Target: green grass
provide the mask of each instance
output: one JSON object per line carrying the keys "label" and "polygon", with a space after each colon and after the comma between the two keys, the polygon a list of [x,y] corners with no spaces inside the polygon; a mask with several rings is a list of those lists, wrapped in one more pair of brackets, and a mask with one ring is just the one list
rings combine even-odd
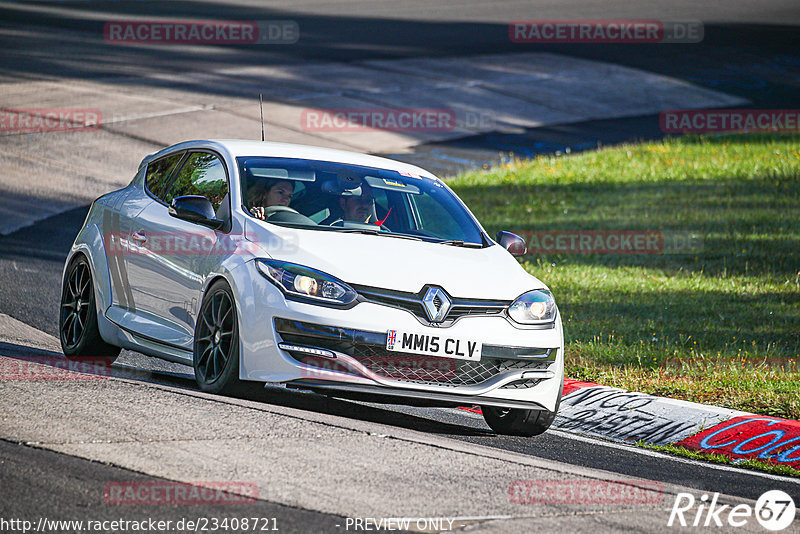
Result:
{"label": "green grass", "polygon": [[637,444],[642,447],[664,453],[707,462],[713,463],[730,465],[731,464],[742,468],[761,471],[783,476],[800,477],[800,471],[787,465],[775,464],[754,459],[735,460],[725,455],[713,453],[700,453],[685,448],[672,445],[652,445],[641,442]]}
{"label": "green grass", "polygon": [[530,255],[523,258],[523,266],[553,289],[564,319],[568,376],[620,387],[800,420],[800,135],[740,135],[720,137],[684,137],[558,157],[548,156],[463,175],[449,182],[491,233],[501,229],[519,232],[551,230],[643,230],[693,232],[701,238],[702,247],[691,254],[584,254]]}

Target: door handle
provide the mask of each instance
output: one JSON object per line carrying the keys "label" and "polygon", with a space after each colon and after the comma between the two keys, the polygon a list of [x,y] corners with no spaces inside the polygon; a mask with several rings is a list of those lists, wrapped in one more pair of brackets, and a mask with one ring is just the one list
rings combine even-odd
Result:
{"label": "door handle", "polygon": [[140,231],[135,232],[131,234],[131,239],[138,244],[142,244],[146,242],[147,241],[147,237],[144,233]]}

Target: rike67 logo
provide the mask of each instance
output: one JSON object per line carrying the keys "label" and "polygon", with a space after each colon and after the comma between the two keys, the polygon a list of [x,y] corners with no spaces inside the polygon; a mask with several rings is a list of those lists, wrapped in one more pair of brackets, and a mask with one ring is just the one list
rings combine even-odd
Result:
{"label": "rike67 logo", "polygon": [[714,493],[712,497],[705,493],[698,499],[690,493],[678,493],[670,514],[667,526],[672,527],[682,527],[721,528],[753,526],[753,518],[765,529],[775,532],[784,530],[792,524],[796,515],[796,508],[794,500],[786,492],[779,490],[770,490],[761,495],[754,506],[747,504],[740,504],[733,506],[726,504],[719,504],[719,493]]}

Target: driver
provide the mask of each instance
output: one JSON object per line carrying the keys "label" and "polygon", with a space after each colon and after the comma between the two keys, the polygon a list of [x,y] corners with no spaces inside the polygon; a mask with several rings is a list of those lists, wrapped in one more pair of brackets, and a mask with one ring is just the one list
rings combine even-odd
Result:
{"label": "driver", "polygon": [[374,196],[371,187],[364,182],[360,187],[360,195],[357,195],[355,191],[350,191],[347,196],[342,196],[339,200],[344,216],[343,217],[345,221],[350,221],[364,223],[368,223],[370,218],[374,212]]}
{"label": "driver", "polygon": [[292,199],[294,191],[294,184],[291,180],[267,179],[256,184],[249,189],[247,195],[247,205],[251,213],[257,218],[262,220],[266,220],[265,208],[273,206],[283,206],[288,207]]}

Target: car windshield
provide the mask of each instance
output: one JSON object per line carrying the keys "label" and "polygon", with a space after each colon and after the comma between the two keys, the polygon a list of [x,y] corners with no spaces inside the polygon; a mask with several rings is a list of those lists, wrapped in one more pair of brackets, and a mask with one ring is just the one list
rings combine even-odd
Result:
{"label": "car windshield", "polygon": [[477,223],[457,197],[438,181],[430,178],[383,169],[311,160],[258,157],[238,157],[244,210],[254,217],[278,225],[329,231],[360,232],[386,236],[412,238],[463,246],[483,246],[487,243]]}

